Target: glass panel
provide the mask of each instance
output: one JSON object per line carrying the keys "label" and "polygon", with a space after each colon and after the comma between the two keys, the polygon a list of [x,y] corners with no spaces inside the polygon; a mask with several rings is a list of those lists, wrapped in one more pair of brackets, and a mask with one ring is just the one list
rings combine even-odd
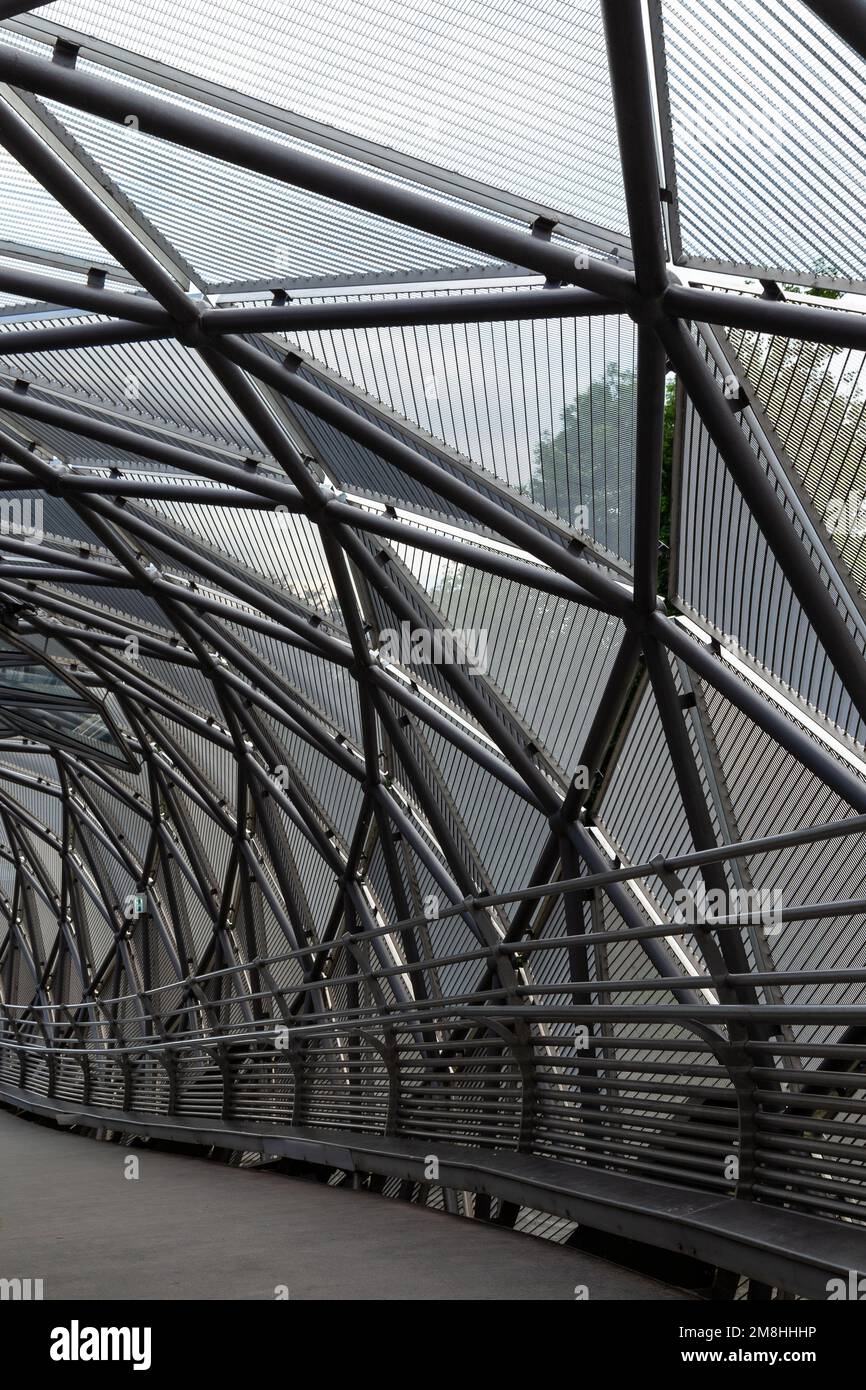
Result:
{"label": "glass panel", "polygon": [[[77,743],[88,749],[127,761],[127,755],[96,706],[81,698],[75,688],[68,684],[57,671],[11,645],[0,642],[0,727],[11,733],[27,737],[35,735],[67,745]],[[44,649],[44,639],[36,639],[36,643]]]}
{"label": "glass panel", "polygon": [[508,0],[507,5],[481,0],[311,0],[299,3],[209,0],[163,0],[157,12],[147,0],[58,0],[46,13],[54,21],[331,126],[620,231],[626,224],[599,0]]}
{"label": "glass panel", "polygon": [[866,128],[863,121],[866,81],[862,61],[798,0],[741,0],[735,5],[721,5],[712,0],[663,0],[662,11],[682,242],[685,258],[786,272],[834,276],[862,282],[866,276],[866,237],[861,211],[866,166]]}

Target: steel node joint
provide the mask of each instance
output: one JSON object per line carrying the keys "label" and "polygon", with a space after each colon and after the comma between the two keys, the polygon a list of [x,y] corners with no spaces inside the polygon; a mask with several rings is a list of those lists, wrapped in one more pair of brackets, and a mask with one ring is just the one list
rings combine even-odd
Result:
{"label": "steel node joint", "polygon": [[203,311],[199,304],[189,301],[192,313],[190,318],[185,321],[172,317],[172,334],[184,347],[195,348],[209,347],[213,344],[211,335],[201,323],[201,319]]}
{"label": "steel node joint", "polygon": [[562,838],[568,835],[568,831],[570,822],[561,807],[547,816],[547,821],[551,831],[557,838]]}
{"label": "steel node joint", "polygon": [[665,304],[666,288],[659,293],[650,293],[642,292],[635,287],[625,300],[625,310],[628,315],[638,327],[657,328],[668,314]]}

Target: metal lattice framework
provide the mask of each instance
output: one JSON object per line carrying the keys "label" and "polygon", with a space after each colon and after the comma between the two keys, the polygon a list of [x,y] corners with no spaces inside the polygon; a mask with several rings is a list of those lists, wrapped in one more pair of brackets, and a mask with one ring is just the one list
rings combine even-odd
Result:
{"label": "metal lattice framework", "polygon": [[[468,1168],[514,1154],[502,1198],[619,1229],[603,1208],[633,1211],[644,1239],[671,1244],[651,1183],[708,1194],[695,1253],[766,1283],[814,1290],[818,1269],[854,1264],[865,1195],[862,1162],[866,780],[866,620],[857,527],[829,529],[827,502],[866,491],[857,388],[866,321],[858,307],[779,287],[779,279],[845,294],[866,283],[855,237],[840,226],[839,263],[796,264],[788,203],[774,183],[786,133],[767,156],[766,215],[742,205],[756,240],[717,254],[697,244],[717,216],[736,241],[733,199],[760,160],[679,146],[691,77],[676,55],[704,1],[584,0],[574,41],[607,57],[594,76],[600,151],[586,175],[594,208],[616,205],[592,183],[615,166],[628,227],[605,226],[350,131],[145,56],[76,29],[58,6],[0,5],[0,144],[27,179],[22,215],[0,243],[0,481],[5,515],[0,547],[0,1074],[4,1097],[80,1116],[124,1113],[124,1130],[186,1129],[241,1149],[351,1135],[373,1171],[409,1179],[423,1154],[441,1149],[456,1187],[490,1192]],[[774,39],[797,26],[835,77],[828,103],[862,76],[864,6],[772,0]],[[665,465],[665,384],[677,380],[672,473]],[[761,1257],[735,1264],[730,1210]],[[453,634],[485,635],[486,663],[468,659]],[[767,1209],[797,1221],[787,1242],[762,1224]],[[794,1241],[809,1275],[778,1263]]]}

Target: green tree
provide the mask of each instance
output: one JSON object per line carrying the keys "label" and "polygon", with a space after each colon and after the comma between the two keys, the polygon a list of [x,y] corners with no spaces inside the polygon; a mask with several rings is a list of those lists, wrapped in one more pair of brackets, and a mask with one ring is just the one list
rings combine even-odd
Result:
{"label": "green tree", "polygon": [[[609,362],[602,377],[595,381],[562,410],[560,430],[553,436],[545,434],[536,450],[532,467],[533,499],[574,523],[577,506],[588,508],[587,529],[601,543],[624,558],[630,558],[633,527],[633,439],[636,374]],[[660,530],[659,591],[666,593],[671,522],[671,489],[676,390],[672,377],[666,385]]]}
{"label": "green tree", "polygon": [[635,373],[610,360],[601,376],[597,377],[562,410],[557,434],[545,433],[535,449],[531,469],[531,499],[574,525],[578,508],[586,508],[585,520],[588,531],[611,550],[627,559],[631,551],[635,388]]}
{"label": "green tree", "polygon": [[[840,277],[841,273],[835,265],[825,258],[819,256],[809,269],[816,275],[821,275],[831,277]],[[808,290],[811,297],[835,300],[841,298],[841,292],[828,288],[813,287]],[[803,286],[793,285],[783,285],[784,291],[799,292],[803,291]]]}

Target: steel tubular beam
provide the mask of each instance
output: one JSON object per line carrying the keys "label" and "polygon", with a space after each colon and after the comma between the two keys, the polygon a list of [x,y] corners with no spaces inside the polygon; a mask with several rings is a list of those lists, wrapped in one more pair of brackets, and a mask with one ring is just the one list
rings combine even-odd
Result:
{"label": "steel tubular beam", "polygon": [[172,319],[157,301],[138,293],[114,291],[90,286],[76,281],[23,270],[0,267],[0,290],[33,300],[75,308],[170,330]]}
{"label": "steel tubular beam", "polygon": [[[285,306],[259,306],[203,310],[199,322],[204,332],[223,333],[324,331],[426,325],[544,320],[549,318],[584,317],[623,313],[623,303],[587,291],[546,289],[542,291],[480,292],[389,300],[300,304]],[[163,311],[161,323],[138,322],[126,317],[104,322],[14,329],[0,334],[0,355],[128,344],[172,337],[172,317]],[[122,308],[114,302],[119,296],[110,299],[112,311]]]}
{"label": "steel tubular beam", "polygon": [[637,289],[642,296],[654,297],[661,294],[668,282],[654,134],[654,123],[641,0],[602,0],[602,11],[624,187]]}
{"label": "steel tubular beam", "polygon": [[475,738],[407,687],[396,677],[380,666],[371,666],[367,676],[368,681],[442,736],[523,799],[539,810],[536,798],[513,767],[485,744]]}
{"label": "steel tubular beam", "polygon": [[0,333],[0,357],[16,355],[119,345],[150,341],[168,336],[171,328],[162,329],[148,324],[116,319],[107,321],[79,323],[73,321],[66,325],[19,329]]}
{"label": "steel tubular beam", "polygon": [[[434,836],[456,889],[453,900],[472,893],[474,888],[470,869],[465,863],[444,814],[397,718],[385,700],[376,692],[374,698],[377,713],[387,731],[395,753]],[[480,942],[489,949],[495,948],[499,939],[488,912],[473,906],[466,910],[465,920]],[[505,958],[496,962],[496,970],[504,989],[512,991],[516,984],[512,962]],[[406,819],[392,797],[379,799],[387,806],[388,813],[403,833],[407,834]]]}
{"label": "steel tubular beam", "polygon": [[[629,930],[634,933],[645,953],[663,979],[682,977],[683,971],[661,941],[641,934],[646,922],[635,902],[624,890],[619,880],[612,880],[605,885],[605,891]],[[579,823],[570,823],[564,832],[588,869],[587,879],[603,873],[609,863],[586,827]],[[672,983],[670,988],[679,1001],[690,1006],[699,1002],[698,996],[687,986]],[[580,886],[588,887],[585,882]]]}
{"label": "steel tubular beam", "polygon": [[[668,285],[650,80],[641,0],[601,0],[638,296],[648,302],[657,301]],[[665,353],[652,326],[643,326],[640,304],[634,305],[638,323],[638,369],[635,460],[634,523],[634,605],[640,614],[650,614],[656,609],[666,364]]]}
{"label": "steel tubular beam", "polygon": [[778,334],[789,338],[866,351],[866,314],[797,304],[732,293],[716,292],[671,285],[665,291],[661,299],[664,312],[672,317],[765,334]]}
{"label": "steel tubular beam", "polygon": [[[444,673],[456,696],[500,749],[522,779],[539,807],[550,813],[558,809],[559,800],[552,786],[524,748],[512,737],[492,703],[485,697],[480,686],[472,681],[466,672],[457,666],[446,666]],[[355,537],[343,536],[343,543],[352,560],[373,587],[377,589],[394,612],[410,623],[418,621],[419,614],[373,557]]]}
{"label": "steel tubular beam", "polygon": [[[82,475],[67,475],[56,489],[57,494],[93,493],[135,500],[166,500],[189,504],[262,511],[274,511],[274,505],[261,497],[234,488],[196,487],[194,497],[188,484],[180,480],[161,482],[128,478],[86,474]],[[27,470],[0,467],[0,489],[19,490],[40,486],[46,491],[43,484]]]}
{"label": "steel tubular beam", "polygon": [[[292,511],[300,510],[301,500],[298,491],[281,476],[272,471],[257,468],[255,459],[245,466],[202,456],[193,450],[139,434],[132,429],[78,413],[68,407],[37,399],[29,390],[16,390],[0,385],[0,408],[19,416],[72,432],[97,442],[137,454],[177,470],[203,476],[213,481],[236,486],[270,499]],[[34,467],[32,458],[26,466]]]}
{"label": "steel tubular beam", "polygon": [[201,314],[200,325],[207,332],[231,333],[314,331],[530,320],[552,318],[584,317],[624,312],[622,301],[579,289],[546,288],[539,290],[525,289],[513,291],[490,290],[350,302],[320,303],[294,303],[284,306],[257,306],[207,309]]}
{"label": "steel tubular beam", "polygon": [[[636,677],[641,653],[641,643],[634,633],[628,630],[624,634],[582,749],[579,762],[588,769],[589,777],[594,778],[601,770]],[[562,808],[567,815],[570,811],[572,794],[578,803],[581,798],[573,787]]]}
{"label": "steel tubular beam", "polygon": [[665,388],[665,352],[654,331],[645,325],[638,328],[638,367],[635,433],[634,528],[634,604],[637,612],[649,615],[658,606],[658,568]]}
{"label": "steel tubular beam", "polygon": [[[666,651],[650,639],[645,643],[644,650],[657,707],[693,843],[697,850],[715,849],[717,842],[674,679]],[[728,971],[748,971],[748,960],[739,934],[721,932],[718,941]],[[728,882],[720,861],[710,860],[700,868],[707,890],[721,891],[727,901]],[[697,928],[696,936],[706,956],[712,936],[711,930]],[[707,956],[711,970],[716,970],[714,956]],[[714,954],[718,950],[713,939]]]}
{"label": "steel tubular beam", "polygon": [[[662,294],[668,280],[654,136],[654,127],[641,0],[602,0],[602,11],[637,289],[640,300],[652,301]],[[641,326],[639,316],[634,499],[634,606],[640,614],[650,614],[657,606],[657,573],[662,461],[665,378],[665,354],[652,327]]]}
{"label": "steel tubular beam", "polygon": [[[221,567],[217,561],[198,554],[196,560],[197,567],[218,588],[222,589],[269,616],[275,624],[287,630],[287,641],[293,635],[298,635],[317,648],[320,654],[340,665],[351,665],[351,653],[344,643],[309,623],[303,632],[301,622],[288,612],[276,593],[269,594],[241,580]],[[118,509],[90,495],[87,502],[89,511],[98,514],[130,533],[162,549],[181,566],[189,563],[189,552],[180,541],[154,527],[142,516]],[[167,596],[177,602],[189,597],[183,587],[170,584],[164,580],[155,582],[149,575],[141,582],[144,592],[167,592]]]}
{"label": "steel tubular beam", "polygon": [[[623,635],[619,648],[581,752],[578,765],[587,768],[589,785],[586,789],[578,788],[575,779],[570,782],[561,806],[562,828],[579,813],[584,802],[590,798],[633,683],[641,653],[640,640],[627,630]],[[560,852],[561,835],[551,832],[534,866],[530,879],[530,890],[551,879]],[[505,941],[516,941],[524,936],[528,928],[540,894],[528,890],[519,898],[513,898],[518,909],[505,936]]]}
{"label": "steel tubular beam", "polygon": [[383,536],[456,561],[466,565],[597,610],[604,610],[601,601],[578,584],[549,568],[543,568],[496,550],[488,550],[462,538],[450,537],[434,530],[427,531],[378,512],[366,511],[358,506],[334,500],[326,500],[323,509],[325,517],[345,522],[352,527]]}

